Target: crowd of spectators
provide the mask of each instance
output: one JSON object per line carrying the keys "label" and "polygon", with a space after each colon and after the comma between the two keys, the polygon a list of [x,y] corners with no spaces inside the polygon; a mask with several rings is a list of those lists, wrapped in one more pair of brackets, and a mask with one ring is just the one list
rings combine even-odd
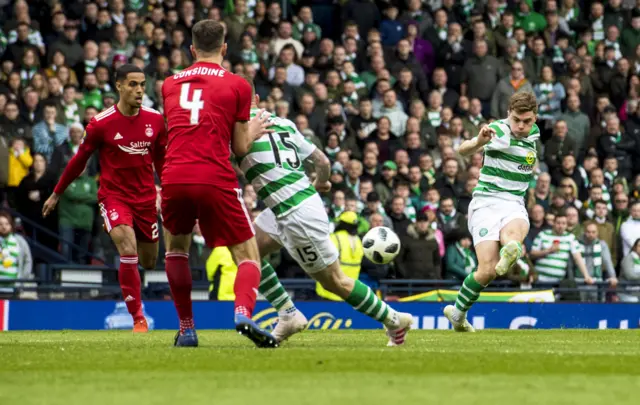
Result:
{"label": "crowd of spectators", "polygon": [[[36,241],[77,261],[87,261],[86,252],[105,258],[114,254],[102,231],[95,199],[100,170],[95,160],[63,196],[56,216],[42,220],[39,211],[65,166],[77,150],[85,126],[94,115],[117,102],[113,80],[113,70],[127,62],[141,66],[148,76],[144,105],[163,111],[160,89],[165,78],[191,65],[190,30],[195,22],[206,17],[225,23],[228,47],[224,68],[253,77],[262,106],[295,122],[301,132],[331,158],[333,191],[324,197],[330,218],[336,221],[345,210],[357,212],[359,234],[376,225],[391,226],[403,240],[403,249],[395,264],[382,270],[363,265],[362,273],[379,278],[463,279],[477,264],[465,221],[469,203],[482,166],[482,153],[465,159],[456,152],[461,142],[476,136],[480,128],[493,120],[506,118],[509,97],[519,91],[534,91],[539,101],[540,139],[533,183],[526,199],[532,223],[525,249],[532,253],[520,261],[509,277],[524,287],[537,280],[537,262],[561,249],[545,245],[539,234],[551,228],[551,235],[574,234],[579,244],[576,250],[592,274],[615,285],[618,278],[640,278],[640,258],[635,247],[640,236],[640,55],[640,1],[522,0],[342,0],[338,1],[178,0],[0,0],[0,58],[0,201],[25,217],[82,247],[76,254],[40,231]],[[290,257],[283,253],[278,266],[279,275],[290,276],[302,274]],[[243,198],[256,214],[263,207],[249,184]],[[572,260],[568,259],[557,280],[579,275]],[[201,247],[201,237],[194,232],[194,246]]]}

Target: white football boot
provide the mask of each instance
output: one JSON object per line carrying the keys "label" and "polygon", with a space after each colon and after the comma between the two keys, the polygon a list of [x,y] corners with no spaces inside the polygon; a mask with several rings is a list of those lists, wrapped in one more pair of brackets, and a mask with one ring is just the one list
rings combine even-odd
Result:
{"label": "white football boot", "polygon": [[475,332],[475,328],[469,323],[466,317],[466,312],[462,317],[457,320],[454,316],[456,309],[454,305],[447,305],[444,309],[443,313],[452,325],[454,330],[457,332]]}
{"label": "white football boot", "polygon": [[272,334],[276,339],[279,342],[285,341],[293,335],[302,331],[308,326],[308,320],[300,310],[296,310],[293,314],[278,314],[279,319],[278,323],[272,332]]}
{"label": "white football boot", "polygon": [[413,318],[412,314],[408,313],[404,313],[398,312],[399,321],[399,325],[397,328],[391,329],[385,326],[387,337],[388,335],[389,340],[387,344],[388,347],[404,345],[406,336],[410,329],[413,323]]}
{"label": "white football boot", "polygon": [[495,271],[498,276],[502,276],[507,273],[522,254],[521,248],[518,242],[514,241],[510,241],[504,246],[502,248],[500,252],[500,259],[496,266]]}

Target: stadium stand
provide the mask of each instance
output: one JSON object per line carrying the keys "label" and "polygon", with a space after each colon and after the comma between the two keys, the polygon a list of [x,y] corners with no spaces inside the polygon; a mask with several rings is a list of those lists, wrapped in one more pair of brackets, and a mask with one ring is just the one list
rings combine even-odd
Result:
{"label": "stadium stand", "polygon": [[[359,278],[389,296],[403,296],[459,284],[476,264],[465,217],[473,188],[477,185],[482,154],[464,160],[456,151],[461,142],[477,135],[480,128],[493,120],[505,118],[508,98],[517,91],[534,91],[538,99],[541,136],[535,161],[536,178],[526,198],[531,220],[526,250],[539,249],[559,212],[567,213],[567,232],[575,234],[590,272],[599,280],[598,288],[574,293],[582,284],[570,259],[550,281],[547,267],[524,257],[495,289],[501,290],[553,286],[558,297],[588,301],[638,301],[638,293],[629,287],[640,280],[640,3],[627,0],[590,1],[570,0],[398,0],[278,1],[246,0],[34,0],[0,1],[0,185],[2,257],[0,295],[102,298],[119,296],[115,273],[118,257],[104,231],[96,200],[100,169],[95,161],[64,195],[55,215],[43,220],[40,212],[58,177],[81,143],[83,129],[94,115],[116,102],[112,72],[127,61],[142,67],[148,76],[144,105],[163,111],[161,88],[164,78],[190,66],[190,28],[203,17],[225,22],[229,50],[224,68],[253,77],[264,108],[293,120],[305,136],[325,152],[332,162],[332,193],[323,196],[330,218],[336,222],[343,211],[357,212],[360,236],[373,226],[392,226],[406,247],[391,266],[377,266],[362,259]],[[197,298],[208,299],[210,287],[234,272],[216,273],[218,262],[206,266],[209,255],[198,229],[194,230],[191,256]],[[313,284],[285,251],[270,258],[286,286],[296,291],[296,298],[315,297]],[[144,273],[145,297],[165,297],[168,293],[161,258],[157,270]],[[245,185],[244,200],[254,216],[264,208],[250,185]],[[415,221],[429,221],[428,232],[418,233]]]}

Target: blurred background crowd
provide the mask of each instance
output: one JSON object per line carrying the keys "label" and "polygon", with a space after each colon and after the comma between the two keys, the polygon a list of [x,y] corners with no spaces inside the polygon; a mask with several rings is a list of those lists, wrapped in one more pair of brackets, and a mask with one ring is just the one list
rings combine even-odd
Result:
{"label": "blurred background crowd", "polygon": [[[482,166],[482,153],[464,159],[456,151],[462,141],[474,137],[483,125],[506,116],[509,97],[517,91],[534,91],[539,101],[540,138],[533,182],[525,199],[532,225],[525,244],[528,253],[507,277],[525,289],[534,281],[577,282],[575,257],[582,256],[591,275],[614,286],[618,280],[640,279],[640,1],[536,0],[296,0],[180,0],[0,0],[0,200],[9,213],[0,214],[1,278],[29,275],[31,263],[48,260],[27,251],[35,245],[60,253],[67,261],[80,263],[113,262],[118,259],[102,226],[96,198],[100,170],[96,158],[63,195],[56,215],[42,220],[41,207],[82,140],[84,128],[92,117],[117,101],[113,80],[114,69],[125,63],[137,64],[148,74],[144,105],[163,111],[161,87],[165,78],[188,67],[193,62],[189,51],[191,26],[205,17],[225,23],[228,47],[224,68],[253,76],[262,106],[295,122],[301,132],[331,158],[333,191],[324,197],[336,240],[350,240],[340,245],[341,260],[348,272],[375,287],[380,279],[462,279],[477,266],[465,215]],[[377,267],[363,258],[360,238],[371,226],[391,226],[402,239],[403,249],[393,264]],[[219,274],[233,273],[233,264],[225,248],[208,251],[197,227],[193,234],[192,266],[206,266]],[[303,273],[286,251],[271,258],[281,277],[301,277]],[[255,216],[264,208],[250,185],[244,185],[244,200]],[[557,243],[568,233],[576,236],[576,243]],[[582,299],[603,300],[602,293]]]}

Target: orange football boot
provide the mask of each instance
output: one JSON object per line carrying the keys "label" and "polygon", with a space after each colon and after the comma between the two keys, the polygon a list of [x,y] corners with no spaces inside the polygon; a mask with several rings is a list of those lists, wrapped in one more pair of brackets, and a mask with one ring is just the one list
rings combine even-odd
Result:
{"label": "orange football boot", "polygon": [[147,333],[149,329],[148,326],[147,322],[145,318],[141,318],[143,319],[136,320],[134,321],[133,332],[134,333]]}

